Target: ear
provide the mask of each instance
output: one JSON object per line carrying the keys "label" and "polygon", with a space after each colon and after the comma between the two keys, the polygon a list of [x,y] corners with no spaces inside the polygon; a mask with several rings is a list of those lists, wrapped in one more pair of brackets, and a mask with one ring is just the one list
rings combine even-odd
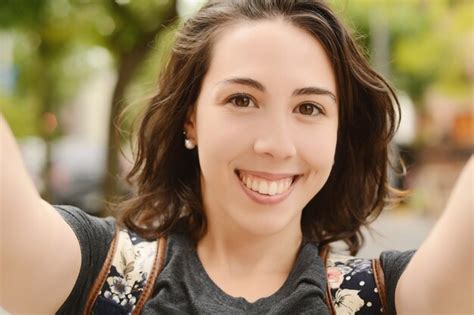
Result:
{"label": "ear", "polygon": [[191,105],[188,109],[186,116],[184,127],[184,130],[188,139],[194,140],[194,142],[197,142],[196,129],[196,114],[195,105]]}

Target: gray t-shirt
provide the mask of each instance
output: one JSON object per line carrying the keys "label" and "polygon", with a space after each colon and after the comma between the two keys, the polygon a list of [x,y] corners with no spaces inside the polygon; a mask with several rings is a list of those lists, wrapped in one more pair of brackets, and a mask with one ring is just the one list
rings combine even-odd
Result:
{"label": "gray t-shirt", "polygon": [[[201,263],[191,240],[183,234],[176,233],[168,236],[168,240],[163,268],[155,283],[153,295],[144,306],[141,314],[292,314],[329,314],[325,301],[326,279],[323,260],[319,257],[317,243],[307,242],[302,244],[295,264],[283,286],[271,296],[250,303],[243,298],[230,296],[220,289],[209,277]],[[102,266],[115,231],[115,220],[111,218],[101,219],[89,215],[79,209],[68,206],[55,206],[58,211],[75,232],[81,246],[82,263],[77,281],[71,294],[56,314],[82,314],[89,291]],[[395,287],[401,274],[415,251],[400,252],[394,251],[385,251],[380,256],[385,277],[389,314],[395,314],[394,301]]]}

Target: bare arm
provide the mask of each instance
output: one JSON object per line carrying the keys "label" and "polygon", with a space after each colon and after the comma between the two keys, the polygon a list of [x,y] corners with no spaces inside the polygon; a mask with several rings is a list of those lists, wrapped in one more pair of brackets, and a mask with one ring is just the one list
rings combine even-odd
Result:
{"label": "bare arm", "polygon": [[395,296],[396,309],[398,314],[474,314],[473,303],[474,296],[473,287],[474,280],[473,265],[473,195],[474,157],[471,157],[460,176],[456,184],[443,214],[427,238],[413,257],[400,279],[397,286]]}
{"label": "bare arm", "polygon": [[57,212],[47,203],[41,199],[32,182],[25,168],[13,136],[2,116],[0,115],[0,244],[0,305],[9,312],[16,313],[35,313],[50,314],[56,312],[68,296],[72,289],[79,273],[81,259],[79,243],[72,230]]}

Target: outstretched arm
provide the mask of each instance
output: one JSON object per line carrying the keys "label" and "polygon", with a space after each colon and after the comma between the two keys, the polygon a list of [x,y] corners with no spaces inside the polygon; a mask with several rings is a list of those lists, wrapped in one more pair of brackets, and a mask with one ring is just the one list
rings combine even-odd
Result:
{"label": "outstretched arm", "polygon": [[474,281],[473,264],[473,195],[474,159],[472,155],[458,179],[449,199],[445,210],[428,237],[413,257],[400,278],[396,289],[395,298],[397,314],[474,314],[473,304],[474,296],[473,285]]}
{"label": "outstretched arm", "polygon": [[25,168],[18,148],[14,138],[6,122],[0,113],[0,305],[6,310],[15,314],[54,314],[67,298],[74,285],[80,270],[81,258],[79,243],[73,231],[52,206],[42,200]]}

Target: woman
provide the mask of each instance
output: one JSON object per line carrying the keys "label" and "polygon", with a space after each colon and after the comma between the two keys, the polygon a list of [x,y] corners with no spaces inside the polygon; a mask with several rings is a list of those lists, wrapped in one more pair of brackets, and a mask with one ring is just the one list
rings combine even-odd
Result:
{"label": "woman", "polygon": [[[121,204],[119,221],[133,233],[130,240],[167,238],[163,264],[153,286],[153,292],[142,308],[144,314],[169,313],[329,313],[325,299],[326,271],[318,251],[333,241],[343,240],[353,256],[363,244],[360,229],[377,216],[390,200],[401,195],[387,185],[388,144],[396,129],[397,99],[387,82],[373,71],[342,24],[322,1],[312,0],[213,0],[186,22],[176,39],[170,59],[160,76],[157,93],[146,110],[139,129],[137,159],[129,177],[135,184],[136,196]],[[93,218],[72,207],[53,207],[40,199],[25,171],[12,139],[2,125],[2,144],[6,155],[2,160],[2,284],[1,303],[7,310],[20,313],[79,313],[84,310],[89,294],[104,263],[116,229],[114,218]],[[473,285],[452,277],[446,267],[463,271],[472,278],[472,239],[471,233],[472,195],[468,193],[473,164],[472,158],[443,216],[418,252],[383,252],[379,258],[385,275],[387,313],[469,312]],[[120,313],[119,304],[135,302],[129,288],[118,290],[120,283],[111,281],[108,291],[100,293],[115,300],[106,306],[109,312]],[[361,309],[361,304],[355,309],[344,309],[349,314]],[[455,283],[457,290],[441,290]]]}

